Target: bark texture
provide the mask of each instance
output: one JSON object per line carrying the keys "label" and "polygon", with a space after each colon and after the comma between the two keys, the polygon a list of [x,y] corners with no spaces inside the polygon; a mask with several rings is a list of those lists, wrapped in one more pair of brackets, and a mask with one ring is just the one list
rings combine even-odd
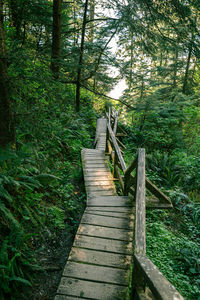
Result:
{"label": "bark texture", "polygon": [[8,74],[6,57],[5,40],[4,32],[3,13],[3,0],[0,0],[0,146],[5,147],[10,143],[14,143],[15,139],[14,128],[13,118],[12,117],[10,104],[10,100],[8,84]]}
{"label": "bark texture", "polygon": [[54,0],[53,3],[53,21],[52,40],[52,46],[51,65],[51,69],[53,73],[55,78],[59,78],[60,63],[59,63],[61,51],[61,33],[62,23],[61,16],[62,4],[62,0]]}
{"label": "bark texture", "polygon": [[83,61],[84,46],[85,38],[86,23],[87,19],[88,4],[88,0],[85,1],[84,13],[82,27],[81,41],[80,52],[78,68],[77,76],[76,91],[76,111],[78,112],[80,109],[80,97],[81,79],[81,72]]}

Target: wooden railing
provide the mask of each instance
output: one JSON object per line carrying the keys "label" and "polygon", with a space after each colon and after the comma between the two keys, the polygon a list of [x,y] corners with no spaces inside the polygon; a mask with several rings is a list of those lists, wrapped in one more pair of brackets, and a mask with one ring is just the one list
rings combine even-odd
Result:
{"label": "wooden railing", "polygon": [[[119,181],[123,195],[134,195],[135,205],[135,241],[133,266],[131,300],[142,299],[176,300],[182,300],[183,298],[174,287],[161,273],[151,260],[147,258],[146,253],[146,188],[158,199],[157,203],[155,200],[147,202],[149,208],[173,208],[170,199],[145,176],[145,148],[139,148],[135,158],[128,168],[126,165],[119,144],[124,146],[123,143],[117,141],[117,136],[125,135],[125,132],[121,130],[120,134],[116,133],[121,127],[117,127],[118,117],[118,112],[109,110],[110,111],[106,114],[108,119],[107,128],[107,154],[109,154],[111,158],[113,167],[113,175],[115,179]],[[131,174],[134,170],[135,175]]]}

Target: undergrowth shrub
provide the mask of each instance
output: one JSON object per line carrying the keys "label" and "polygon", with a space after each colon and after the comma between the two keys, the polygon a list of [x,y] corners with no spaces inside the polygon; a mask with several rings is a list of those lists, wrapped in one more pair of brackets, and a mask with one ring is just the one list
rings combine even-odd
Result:
{"label": "undergrowth shrub", "polygon": [[[0,279],[0,299],[5,300],[10,298],[14,300],[26,298],[26,292],[24,297],[24,290],[35,282],[37,271],[42,269],[37,257],[40,247],[44,248],[47,241],[58,239],[65,230],[74,233],[85,205],[85,195],[82,178],[81,161],[81,148],[86,147],[91,147],[95,130],[96,115],[92,107],[92,102],[82,108],[81,114],[75,114],[69,98],[73,95],[73,90],[68,87],[66,92],[60,85],[60,94],[64,91],[64,96],[56,102],[51,100],[56,98],[52,88],[50,92],[52,99],[47,99],[47,91],[44,87],[42,99],[37,97],[40,93],[36,85],[34,89],[36,96],[26,105],[20,101],[16,105],[16,129],[17,137],[16,150],[12,149],[1,150],[0,155]],[[82,97],[86,98],[87,94],[83,93]],[[22,123],[20,117],[25,116]]]}

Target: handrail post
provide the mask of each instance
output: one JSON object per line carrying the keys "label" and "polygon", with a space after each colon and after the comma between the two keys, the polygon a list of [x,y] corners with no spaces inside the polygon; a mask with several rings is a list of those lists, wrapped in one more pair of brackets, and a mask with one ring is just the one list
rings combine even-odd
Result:
{"label": "handrail post", "polygon": [[[139,254],[144,255],[146,254],[146,218],[145,213],[146,215],[145,208],[145,149],[143,148],[139,148],[138,151],[138,160],[136,172],[136,208],[135,231],[135,254]],[[138,291],[144,291],[145,289],[145,282],[144,278],[139,270],[136,264],[134,260],[134,267],[132,277],[132,292],[131,299],[135,299],[138,297],[136,296]]]}
{"label": "handrail post", "polygon": [[113,157],[114,155],[113,164],[113,178],[116,178],[117,177],[116,168],[118,161],[117,156],[115,151],[113,151]]}
{"label": "handrail post", "polygon": [[128,196],[129,192],[130,184],[130,174],[129,174],[125,172],[124,179],[124,189],[123,194],[124,192],[124,196]]}
{"label": "handrail post", "polygon": [[118,119],[118,110],[115,115],[115,118],[113,130],[114,135],[116,136],[117,129]]}
{"label": "handrail post", "polygon": [[110,156],[110,152],[108,144],[109,142],[110,136],[108,128],[108,127],[107,125],[106,134],[106,154],[109,154]]}
{"label": "handrail post", "polygon": [[124,191],[123,191],[125,196],[128,196],[130,187],[130,177],[131,173],[137,166],[138,160],[138,156],[136,156],[136,157],[129,167],[125,170],[124,177]]}

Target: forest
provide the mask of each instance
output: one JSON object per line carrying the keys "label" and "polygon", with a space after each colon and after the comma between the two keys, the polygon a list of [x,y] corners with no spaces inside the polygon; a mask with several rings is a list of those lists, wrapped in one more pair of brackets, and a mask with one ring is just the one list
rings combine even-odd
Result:
{"label": "forest", "polygon": [[[196,0],[69,0],[0,0],[0,300],[34,299],[49,300],[53,299],[78,226],[86,203],[86,198],[81,163],[81,148],[92,148],[95,132],[97,118],[104,115],[110,106],[120,111],[119,124],[128,135],[121,140],[126,147],[124,156],[127,163],[132,161],[139,147],[146,148],[146,161],[148,177],[171,199],[174,208],[170,210],[147,210],[147,254],[168,280],[172,283],[186,300],[200,300],[200,122],[200,2]],[[125,78],[126,86],[122,96],[112,98],[108,93]]]}

